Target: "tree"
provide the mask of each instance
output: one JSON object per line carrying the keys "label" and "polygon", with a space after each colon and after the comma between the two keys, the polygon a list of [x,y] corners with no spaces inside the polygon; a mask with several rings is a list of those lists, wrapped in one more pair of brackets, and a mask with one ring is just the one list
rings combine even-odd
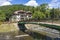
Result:
{"label": "tree", "polygon": [[48,4],[41,4],[40,7],[40,11],[44,13],[45,13],[48,7]]}
{"label": "tree", "polygon": [[[50,17],[49,18],[50,14],[50,10],[48,4],[44,3],[46,4],[42,4],[38,7],[38,11],[39,10],[44,13],[44,15],[47,17],[44,19],[49,19]],[[39,8],[40,6],[40,10]]]}
{"label": "tree", "polygon": [[9,19],[14,12],[18,10],[31,11],[32,13],[33,18],[38,20],[43,19],[59,19],[60,17],[60,9],[58,8],[49,9],[48,4],[42,4],[39,6],[35,7],[31,6],[19,5],[15,5],[3,6],[0,7],[0,20],[9,20]]}
{"label": "tree", "polygon": [[39,12],[35,11],[35,13],[33,15],[33,19],[38,19],[36,20],[44,19],[46,17],[42,12],[38,11]]}
{"label": "tree", "polygon": [[6,19],[6,17],[3,11],[1,9],[0,12],[0,21],[5,21]]}

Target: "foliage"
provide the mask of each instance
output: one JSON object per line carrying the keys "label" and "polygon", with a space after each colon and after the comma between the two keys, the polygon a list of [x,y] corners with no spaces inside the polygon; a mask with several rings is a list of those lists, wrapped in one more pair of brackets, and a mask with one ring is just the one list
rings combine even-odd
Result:
{"label": "foliage", "polygon": [[30,11],[32,12],[32,16],[33,18],[31,19],[38,19],[36,20],[45,19],[59,19],[60,17],[60,9],[58,8],[54,8],[50,9],[48,6],[48,4],[42,4],[39,6],[35,7],[31,6],[19,5],[14,5],[4,6],[0,6],[0,21],[4,21],[9,20],[9,19],[14,12],[15,11],[19,10]]}
{"label": "foliage", "polygon": [[5,16],[4,12],[2,11],[0,11],[0,21],[4,21],[6,19]]}
{"label": "foliage", "polygon": [[45,24],[41,24],[39,25],[44,26],[50,28],[55,29],[60,31],[60,26],[55,25]]}
{"label": "foliage", "polygon": [[35,11],[34,15],[33,13],[33,18],[37,19],[38,20],[46,18],[45,17],[44,13],[39,11]]}

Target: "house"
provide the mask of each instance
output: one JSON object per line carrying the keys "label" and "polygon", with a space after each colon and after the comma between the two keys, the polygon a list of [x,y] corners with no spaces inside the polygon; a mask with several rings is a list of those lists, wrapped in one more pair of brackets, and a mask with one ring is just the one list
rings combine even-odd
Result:
{"label": "house", "polygon": [[11,16],[11,20],[12,22],[25,20],[33,18],[32,17],[32,13],[30,11],[26,11],[20,10],[19,11],[15,11],[13,15]]}

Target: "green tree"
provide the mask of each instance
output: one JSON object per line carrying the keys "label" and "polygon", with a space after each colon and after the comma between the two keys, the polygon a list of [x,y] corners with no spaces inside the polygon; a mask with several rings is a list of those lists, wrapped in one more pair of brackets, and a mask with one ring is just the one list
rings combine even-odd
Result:
{"label": "green tree", "polygon": [[43,19],[46,17],[43,13],[44,12],[37,11],[39,12],[35,11],[34,15],[33,13],[33,18],[38,20]]}
{"label": "green tree", "polygon": [[1,9],[0,12],[0,21],[5,21],[6,19],[6,17],[3,11]]}

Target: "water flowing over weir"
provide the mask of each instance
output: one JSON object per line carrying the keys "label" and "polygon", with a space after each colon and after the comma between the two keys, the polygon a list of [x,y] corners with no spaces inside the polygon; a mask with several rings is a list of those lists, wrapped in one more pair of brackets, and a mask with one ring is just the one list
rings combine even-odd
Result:
{"label": "water flowing over weir", "polygon": [[[40,40],[41,39],[41,40],[53,40],[54,39],[54,40],[57,40],[57,39],[60,40],[60,38],[54,38],[54,35],[47,34],[45,33],[46,35],[43,35],[44,34],[44,31],[42,32],[41,31],[36,31],[37,29],[35,29],[36,27],[34,28],[34,31],[33,28],[32,29],[30,24],[30,28],[28,28],[28,26],[26,27],[25,23],[21,23],[21,24],[19,23],[19,27],[21,31],[22,31],[29,34],[30,36],[32,36],[35,40]],[[60,36],[58,35],[58,37]],[[51,36],[53,36],[52,38]],[[32,26],[33,27],[33,25]],[[22,28],[21,28],[22,27]],[[31,29],[30,28],[31,28]]]}

